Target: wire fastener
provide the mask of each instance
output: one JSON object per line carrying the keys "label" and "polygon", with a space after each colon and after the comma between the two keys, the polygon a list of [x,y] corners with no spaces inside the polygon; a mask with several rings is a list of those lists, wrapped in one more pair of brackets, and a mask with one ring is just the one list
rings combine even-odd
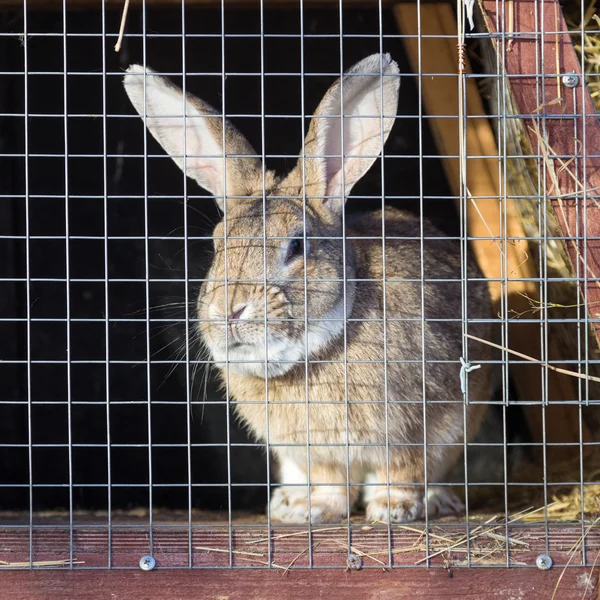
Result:
{"label": "wire fastener", "polygon": [[353,553],[349,553],[347,559],[347,568],[353,570],[361,570],[363,566],[363,561],[361,557]]}
{"label": "wire fastener", "polygon": [[473,365],[466,361],[461,355],[460,359],[461,365],[460,374],[460,378],[461,390],[463,394],[466,394],[467,383],[467,379],[466,375],[472,371],[479,369],[483,365],[479,364]]}
{"label": "wire fastener", "polygon": [[570,72],[562,76],[562,82],[565,87],[570,88],[574,88],[578,85],[579,79],[578,75],[574,72]]}
{"label": "wire fastener", "polygon": [[536,566],[541,570],[545,571],[551,569],[553,565],[553,561],[551,557],[545,554],[540,554],[536,559]]}
{"label": "wire fastener", "polygon": [[154,569],[156,565],[156,561],[153,557],[149,555],[145,555],[140,559],[139,564],[141,570],[146,571],[150,571]]}

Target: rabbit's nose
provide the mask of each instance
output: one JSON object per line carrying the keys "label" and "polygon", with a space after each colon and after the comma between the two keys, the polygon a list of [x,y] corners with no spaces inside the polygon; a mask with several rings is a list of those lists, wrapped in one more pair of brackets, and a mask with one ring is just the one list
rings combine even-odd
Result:
{"label": "rabbit's nose", "polygon": [[236,310],[232,311],[228,318],[228,321],[234,321],[240,319],[242,315],[246,309],[246,305],[242,305],[241,307],[237,307]]}

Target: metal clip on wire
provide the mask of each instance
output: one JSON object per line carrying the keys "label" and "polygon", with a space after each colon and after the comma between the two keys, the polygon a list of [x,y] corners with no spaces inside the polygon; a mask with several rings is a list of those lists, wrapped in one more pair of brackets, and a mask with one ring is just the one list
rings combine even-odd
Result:
{"label": "metal clip on wire", "polygon": [[457,44],[457,55],[458,71],[458,75],[463,75],[466,71],[466,44],[462,43]]}
{"label": "metal clip on wire", "polygon": [[472,371],[479,369],[482,365],[480,364],[472,365],[468,362],[461,356],[460,359],[461,365],[460,374],[460,378],[461,390],[463,394],[466,394],[467,389],[467,379],[466,375]]}

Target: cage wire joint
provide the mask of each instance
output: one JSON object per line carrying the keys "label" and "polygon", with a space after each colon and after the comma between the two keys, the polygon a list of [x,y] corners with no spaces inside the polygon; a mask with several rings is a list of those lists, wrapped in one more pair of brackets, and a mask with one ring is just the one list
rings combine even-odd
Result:
{"label": "cage wire joint", "polygon": [[483,365],[479,364],[473,365],[467,361],[461,356],[460,359],[461,364],[460,375],[459,373],[460,379],[461,390],[463,394],[466,394],[467,388],[467,374],[475,370],[479,369]]}

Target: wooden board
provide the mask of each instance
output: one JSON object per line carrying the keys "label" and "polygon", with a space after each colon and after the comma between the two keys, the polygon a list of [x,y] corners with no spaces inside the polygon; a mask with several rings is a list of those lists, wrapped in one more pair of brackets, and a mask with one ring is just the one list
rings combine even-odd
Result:
{"label": "wooden board", "polygon": [[30,528],[0,528],[0,580],[11,567],[29,568],[30,557],[36,568],[48,568],[47,561],[65,561],[63,568],[69,566],[71,546],[75,570],[95,568],[138,568],[141,557],[152,553],[159,568],[216,567],[274,568],[282,572],[292,569],[332,567],[346,569],[348,550],[361,557],[364,569],[424,566],[461,569],[468,566],[533,567],[539,555],[548,551],[556,565],[591,566],[600,552],[600,530],[592,528],[585,537],[585,558],[580,545],[582,526],[577,524],[549,524],[547,537],[544,523],[513,523],[508,526],[510,545],[507,558],[506,526],[497,518],[493,526],[474,521],[469,524],[470,544],[466,542],[467,527],[464,520],[445,520],[429,525],[429,540],[424,536],[427,529],[422,522],[392,526],[388,536],[388,527],[382,524],[316,525],[310,529],[306,526],[272,525],[270,531],[265,524],[233,524],[230,529],[226,524],[206,523],[152,525],[152,537],[147,524],[113,524],[110,528],[98,525],[74,526],[72,534],[67,525]]}
{"label": "wooden board", "polygon": [[[153,572],[140,572],[139,559],[150,551],[150,533],[147,527],[113,527],[110,541],[112,570],[89,570],[108,566],[109,541],[106,529],[97,527],[75,528],[73,532],[73,557],[80,562],[69,569],[22,571],[11,570],[0,573],[0,600],[34,600],[62,598],[121,600],[238,599],[286,600],[333,597],[349,600],[458,599],[484,600],[488,598],[552,598],[555,591],[559,600],[598,598],[598,575],[594,563],[600,548],[600,531],[592,530],[586,537],[587,567],[582,567],[582,552],[569,553],[581,538],[581,526],[549,526],[548,547],[556,567],[544,573],[535,567],[536,557],[547,550],[544,524],[511,525],[508,532],[512,540],[509,562],[514,568],[506,569],[506,554],[496,537],[471,539],[472,568],[465,568],[465,542],[434,557],[427,566],[422,523],[392,527],[393,569],[389,569],[387,526],[352,527],[350,548],[353,553],[362,556],[362,570],[347,570],[348,532],[347,527],[325,526],[314,527],[310,539],[306,527],[273,527],[270,532],[266,527],[234,525],[232,529],[212,524],[193,525],[191,540],[187,527],[153,527],[154,556],[158,564]],[[32,531],[32,544],[35,560],[56,560],[69,557],[70,531],[65,526]],[[30,541],[28,529],[0,529],[0,561],[11,562],[28,558]],[[464,538],[465,525],[447,523],[430,528],[431,538],[430,555]],[[501,537],[506,533],[502,524],[493,534]],[[309,545],[312,549],[312,566],[318,568],[309,570]],[[231,546],[235,550],[231,563],[228,550]],[[191,549],[193,570],[189,570]],[[272,555],[269,561],[269,537]]]}
{"label": "wooden board", "polygon": [[595,600],[597,596],[597,577],[593,576],[590,585],[586,587],[589,569],[568,569],[562,577],[559,570],[543,572],[537,570],[505,569],[483,569],[454,571],[451,578],[445,570],[411,569],[388,572],[374,571],[349,572],[341,571],[294,571],[286,575],[270,571],[158,571],[149,573],[116,571],[94,572],[53,572],[3,573],[0,600],[48,600],[52,598],[64,600],[252,600],[314,600],[322,598],[342,598],[346,600],[448,600],[525,599],[535,598],[551,600],[556,589],[556,600],[583,600]]}
{"label": "wooden board", "polygon": [[[597,337],[600,332],[600,210],[598,203],[600,184],[600,125],[595,107],[586,87],[581,80],[575,89],[568,89],[562,83],[560,75],[569,72],[581,73],[581,66],[574,49],[559,3],[555,0],[517,0],[513,2],[513,17],[509,19],[508,3],[491,0],[480,0],[487,28],[494,36],[493,40],[500,57],[522,118],[524,119],[533,150],[542,155],[549,155],[545,163],[545,191],[551,201],[563,234],[568,240],[566,244],[574,270],[581,279],[580,285],[581,293],[587,297],[587,309]],[[519,35],[511,35],[510,31],[516,31]],[[584,188],[588,193],[584,199]]]}
{"label": "wooden board", "polygon": [[[526,295],[534,300],[539,300],[538,272],[532,260],[526,236],[511,197],[501,203],[498,163],[498,148],[474,78],[466,78],[466,151],[466,184],[474,200],[466,203],[468,234],[474,238],[488,238],[472,241],[472,247],[484,275],[489,279],[494,314],[501,314],[503,296],[507,299],[506,315],[521,314],[530,308]],[[453,195],[460,196],[460,167],[458,159],[459,147],[457,48],[457,24],[451,4],[440,3],[431,5],[399,4],[393,9],[401,34],[415,36],[403,39],[413,71],[418,74],[420,63],[423,103],[428,116],[437,117],[429,120]],[[546,443],[580,442],[578,406],[554,405],[546,408]],[[539,401],[543,398],[542,383],[545,375],[542,367],[535,365],[511,365],[510,376],[522,401]],[[513,350],[538,358],[542,356],[539,323],[515,321],[508,326],[507,345]],[[572,401],[578,398],[573,379],[550,370],[548,374],[548,398],[550,402]],[[524,406],[533,441],[541,444],[544,439],[543,415],[541,405]],[[547,456],[553,460],[567,459],[579,456],[579,447],[550,447]],[[561,360],[557,342],[550,339],[547,351],[549,361]],[[589,430],[584,424],[581,438],[586,442],[593,440]],[[421,34],[429,36],[423,44],[419,55],[419,41],[417,35],[419,25]],[[490,235],[498,239],[497,243],[489,242]]]}
{"label": "wooden board", "polygon": [[[101,10],[103,2],[109,8],[121,9],[125,0],[66,0],[67,9],[92,10]],[[63,6],[63,0],[26,0],[27,6],[31,8],[62,10]],[[131,6],[139,6],[145,3],[148,6],[181,7],[182,0],[130,0]],[[226,7],[234,9],[239,8],[260,8],[261,0],[223,0]],[[302,4],[308,8],[322,8],[335,9],[339,8],[339,0],[304,0]],[[300,8],[300,0],[262,0],[265,7],[293,8],[297,10]],[[379,5],[379,0],[343,0],[343,5],[347,7],[357,7],[377,9]],[[194,6],[217,9],[222,6],[222,0],[185,0],[185,5],[190,7]],[[24,0],[0,0],[0,6],[22,9],[24,5]],[[394,0],[380,0],[385,7],[394,4]],[[420,0],[426,2],[431,0]]]}

